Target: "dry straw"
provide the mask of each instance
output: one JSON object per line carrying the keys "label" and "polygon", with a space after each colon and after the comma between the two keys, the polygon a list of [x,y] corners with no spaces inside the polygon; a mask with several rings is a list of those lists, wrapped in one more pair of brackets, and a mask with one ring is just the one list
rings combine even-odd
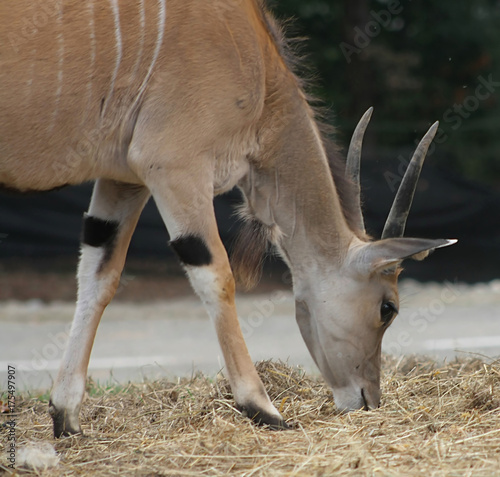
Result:
{"label": "dry straw", "polygon": [[281,363],[263,362],[257,367],[275,404],[295,427],[290,431],[275,431],[256,427],[236,411],[227,382],[222,376],[212,380],[202,376],[176,382],[154,382],[107,389],[89,383],[89,394],[82,408],[81,419],[85,436],[53,440],[46,402],[28,396],[19,400],[18,444],[50,442],[61,458],[56,468],[31,473],[50,476],[94,475],[99,476],[193,476],[197,475],[274,476],[321,476],[325,475],[392,476],[424,475],[429,476],[485,476],[500,475],[500,365],[476,360],[460,361],[440,366],[433,362],[408,358],[402,361],[386,358],[384,364],[382,408],[369,412],[361,411],[343,415],[336,412],[330,392],[321,379],[305,375],[301,370]]}

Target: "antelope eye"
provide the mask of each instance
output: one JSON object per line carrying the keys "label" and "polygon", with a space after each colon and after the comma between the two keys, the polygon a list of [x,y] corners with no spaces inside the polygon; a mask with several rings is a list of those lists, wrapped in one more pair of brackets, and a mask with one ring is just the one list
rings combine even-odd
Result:
{"label": "antelope eye", "polygon": [[398,312],[396,306],[393,302],[387,301],[389,302],[383,302],[381,306],[381,320],[385,326],[386,325],[393,319],[393,318]]}

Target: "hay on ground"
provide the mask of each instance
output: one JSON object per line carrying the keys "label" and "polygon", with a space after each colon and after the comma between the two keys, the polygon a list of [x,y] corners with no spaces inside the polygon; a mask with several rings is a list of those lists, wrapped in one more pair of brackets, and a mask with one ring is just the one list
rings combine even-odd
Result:
{"label": "hay on ground", "polygon": [[[294,430],[277,432],[255,426],[235,409],[227,381],[223,378],[211,379],[200,376],[174,383],[161,381],[117,387],[103,388],[89,383],[89,392],[82,409],[81,418],[84,435],[54,441],[46,403],[37,398],[25,396],[18,398],[17,434],[18,446],[39,442],[51,442],[60,456],[59,465],[47,471],[32,471],[39,475],[62,476],[94,475],[105,476],[189,476],[193,475],[290,476],[354,475],[359,476],[423,475],[432,476],[481,476],[500,475],[500,367],[498,363],[486,363],[480,360],[459,361],[440,366],[433,362],[411,358],[400,361],[385,357],[382,408],[371,412],[360,411],[343,415],[336,411],[331,394],[321,378],[308,376],[300,369],[274,362],[261,362],[258,370],[275,405],[294,426]],[[1,439],[0,453],[5,455],[5,440]]]}

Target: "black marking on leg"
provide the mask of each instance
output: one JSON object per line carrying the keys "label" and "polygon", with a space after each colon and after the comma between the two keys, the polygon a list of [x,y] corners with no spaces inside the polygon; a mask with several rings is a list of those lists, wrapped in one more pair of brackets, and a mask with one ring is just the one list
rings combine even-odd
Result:
{"label": "black marking on leg", "polygon": [[179,258],[185,265],[198,266],[210,265],[212,261],[212,255],[205,242],[202,238],[195,235],[186,235],[170,242],[171,246]]}
{"label": "black marking on leg", "polygon": [[85,213],[84,217],[82,237],[82,243],[94,247],[102,247],[104,250],[104,254],[99,268],[99,272],[101,270],[111,257],[116,239],[119,229],[119,222],[111,220],[105,220],[91,216]]}
{"label": "black marking on leg", "polygon": [[256,424],[260,426],[268,426],[272,430],[288,430],[292,428],[281,418],[262,410],[255,406],[251,404],[246,405],[237,405],[238,411],[239,409],[243,416],[249,418]]}
{"label": "black marking on leg", "polygon": [[52,401],[49,401],[49,413],[52,418],[53,422],[53,430],[55,438],[66,437],[77,434],[82,434],[81,429],[74,429],[67,424],[66,417],[66,411],[62,410],[57,410],[55,406],[52,403]]}
{"label": "black marking on leg", "polygon": [[117,235],[119,227],[119,222],[110,220],[105,220],[85,214],[84,213],[84,218],[82,238],[82,242],[93,247],[108,247],[112,245]]}

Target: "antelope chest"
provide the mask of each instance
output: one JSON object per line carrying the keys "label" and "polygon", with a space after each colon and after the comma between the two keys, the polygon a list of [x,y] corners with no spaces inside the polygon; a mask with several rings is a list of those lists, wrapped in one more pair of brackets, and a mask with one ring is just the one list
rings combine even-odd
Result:
{"label": "antelope chest", "polygon": [[232,189],[249,171],[249,164],[245,156],[236,159],[221,161],[221,164],[217,164],[216,167],[214,181],[214,192],[216,196]]}

